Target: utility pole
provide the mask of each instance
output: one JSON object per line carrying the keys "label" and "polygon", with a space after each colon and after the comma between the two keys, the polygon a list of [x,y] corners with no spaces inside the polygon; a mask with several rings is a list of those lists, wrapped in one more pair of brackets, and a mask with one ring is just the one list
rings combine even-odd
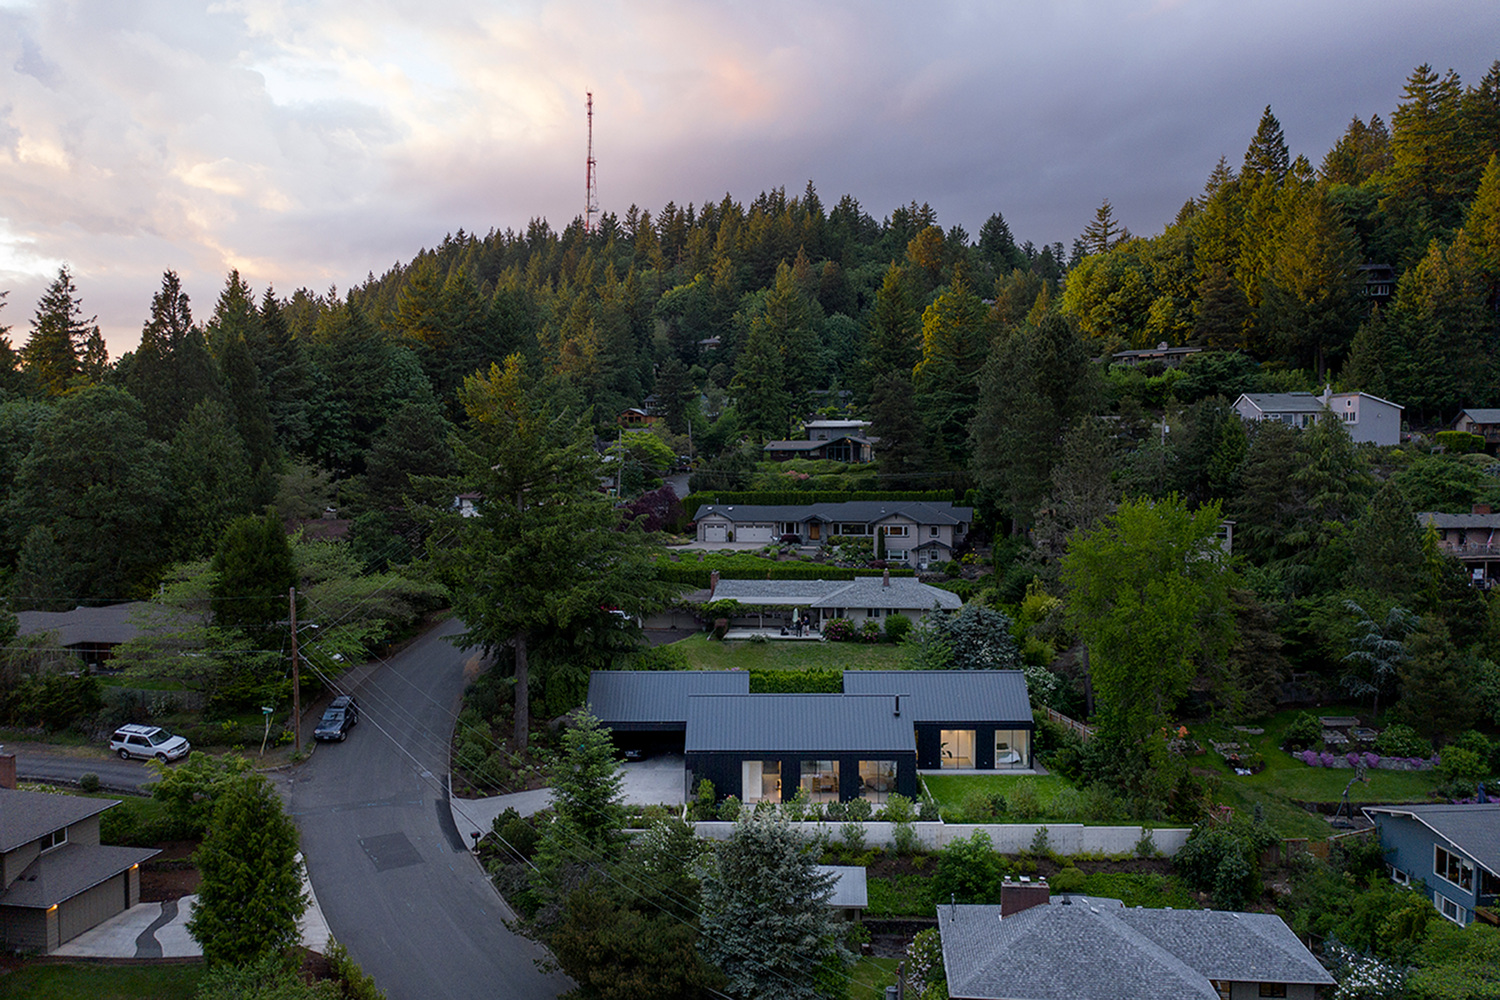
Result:
{"label": "utility pole", "polygon": [[300,754],[302,749],[300,699],[300,670],[297,641],[296,590],[295,585],[289,588],[289,615],[291,630],[291,649],[294,727],[294,751]]}
{"label": "utility pole", "polygon": [[586,170],[586,204],[584,217],[585,233],[591,234],[595,231],[594,218],[599,213],[595,156],[592,151],[592,123],[593,119],[592,92],[587,92],[587,110],[588,136]]}

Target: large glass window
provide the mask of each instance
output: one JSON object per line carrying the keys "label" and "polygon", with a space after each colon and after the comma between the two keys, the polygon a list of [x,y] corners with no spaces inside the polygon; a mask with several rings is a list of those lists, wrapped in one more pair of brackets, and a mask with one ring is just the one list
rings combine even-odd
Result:
{"label": "large glass window", "polygon": [[1465,891],[1472,891],[1473,883],[1473,868],[1469,862],[1441,847],[1435,847],[1434,873]]}
{"label": "large glass window", "polygon": [[940,737],[942,748],[942,768],[974,768],[975,730],[940,730]]}
{"label": "large glass window", "polygon": [[840,797],[839,792],[839,762],[835,760],[802,760],[801,765],[801,785],[807,792],[810,801],[819,802],[838,801]]}
{"label": "large glass window", "polygon": [[779,760],[747,760],[742,762],[742,802],[752,803],[764,800],[772,802],[781,802],[781,765]]}
{"label": "large glass window", "polygon": [[895,761],[859,761],[860,785],[860,797],[874,803],[884,803],[896,789],[896,771],[897,765]]}
{"label": "large glass window", "polygon": [[995,734],[995,769],[1023,769],[1028,766],[1030,733],[1025,730],[997,730]]}

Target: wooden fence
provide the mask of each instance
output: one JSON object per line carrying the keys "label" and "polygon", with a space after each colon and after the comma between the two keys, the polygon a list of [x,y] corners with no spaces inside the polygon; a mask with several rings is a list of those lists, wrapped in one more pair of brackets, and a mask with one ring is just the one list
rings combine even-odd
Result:
{"label": "wooden fence", "polygon": [[1087,743],[1092,739],[1095,733],[1094,728],[1064,715],[1049,707],[1045,710],[1049,720],[1071,730],[1077,734],[1083,742]]}

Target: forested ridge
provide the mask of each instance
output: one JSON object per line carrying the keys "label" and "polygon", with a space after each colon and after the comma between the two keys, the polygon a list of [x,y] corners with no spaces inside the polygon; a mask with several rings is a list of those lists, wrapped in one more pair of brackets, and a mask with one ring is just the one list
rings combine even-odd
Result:
{"label": "forested ridge", "polygon": [[[111,364],[72,276],[64,267],[31,318],[24,345],[17,330],[0,339],[0,496],[6,514],[0,557],[16,605],[129,597],[152,587],[168,562],[207,556],[230,520],[278,501],[286,517],[336,503],[372,554],[414,527],[405,503],[456,470],[447,436],[466,419],[456,394],[464,377],[516,353],[554,410],[589,410],[600,435],[613,439],[616,414],[646,401],[665,419],[671,451],[698,456],[697,488],[751,487],[761,441],[795,435],[798,420],[818,409],[868,417],[883,445],[878,487],[977,489],[987,509],[1019,530],[1034,521],[1083,415],[1123,420],[1106,450],[1124,448],[1115,479],[1131,489],[1233,500],[1235,470],[1204,471],[1221,418],[1182,408],[1250,389],[1358,388],[1402,403],[1412,426],[1433,425],[1497,400],[1497,297],[1500,269],[1500,62],[1474,84],[1418,66],[1389,119],[1355,120],[1319,164],[1292,152],[1268,107],[1240,163],[1208,165],[1206,185],[1157,236],[1131,237],[1105,202],[1071,247],[1018,241],[997,210],[973,236],[915,201],[877,220],[850,194],[827,207],[811,181],[800,195],[773,188],[745,204],[732,198],[604,214],[590,233],[577,218],[559,232],[540,219],[520,231],[462,232],[346,292],[253,290],[233,272],[206,319],[167,271],[136,350]],[[1092,359],[1159,343],[1213,347],[1177,372],[1105,370]],[[1161,418],[1185,434],[1162,449],[1199,448],[1202,461],[1151,454],[1149,424]],[[1394,295],[1385,303],[1366,295],[1370,263],[1394,269]]]}

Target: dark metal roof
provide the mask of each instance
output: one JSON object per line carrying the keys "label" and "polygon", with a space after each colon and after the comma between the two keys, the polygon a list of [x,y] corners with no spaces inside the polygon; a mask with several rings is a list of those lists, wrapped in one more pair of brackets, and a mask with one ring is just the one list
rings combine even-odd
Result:
{"label": "dark metal roof", "polygon": [[1377,824],[1376,814],[1406,817],[1422,823],[1436,834],[1494,874],[1500,875],[1500,803],[1474,803],[1470,804],[1444,804],[1367,807],[1363,810]]}
{"label": "dark metal roof", "polygon": [[877,523],[898,515],[906,517],[921,525],[969,523],[973,521],[973,509],[954,506],[947,502],[903,501],[847,501],[849,502],[787,505],[702,504],[693,516],[697,520],[711,515],[723,517],[733,522],[756,521],[806,521],[866,523]]}
{"label": "dark metal roof", "polygon": [[664,724],[682,726],[687,722],[689,696],[704,694],[749,694],[749,674],[741,671],[688,671],[594,671],[590,678],[588,703],[593,714],[605,725],[636,724]]}
{"label": "dark metal roof", "polygon": [[895,671],[844,671],[843,690],[849,694],[899,694],[912,696],[912,708],[909,714],[903,698],[903,712],[918,722],[941,722],[982,721],[1031,723],[1032,715],[1024,674],[1015,670],[901,670]]}
{"label": "dark metal roof", "polygon": [[908,699],[901,699],[901,715],[895,714],[896,699],[891,696],[832,694],[757,694],[753,695],[700,695],[689,698],[685,745],[685,752],[806,752],[915,753],[913,718]]}
{"label": "dark metal roof", "polygon": [[1072,896],[1066,906],[1058,898],[1000,919],[1000,906],[937,906],[950,996],[971,1000],[1189,1000],[1217,1000],[1210,979],[1331,985],[1334,981],[1277,915],[1265,914],[1124,908],[1119,900]]}
{"label": "dark metal roof", "polygon": [[119,800],[87,798],[73,795],[22,791],[0,788],[0,853],[9,852],[48,834],[88,818],[119,804]]}
{"label": "dark metal roof", "polygon": [[31,863],[0,896],[0,906],[45,909],[63,902],[157,855],[160,850],[70,843],[44,853]]}

